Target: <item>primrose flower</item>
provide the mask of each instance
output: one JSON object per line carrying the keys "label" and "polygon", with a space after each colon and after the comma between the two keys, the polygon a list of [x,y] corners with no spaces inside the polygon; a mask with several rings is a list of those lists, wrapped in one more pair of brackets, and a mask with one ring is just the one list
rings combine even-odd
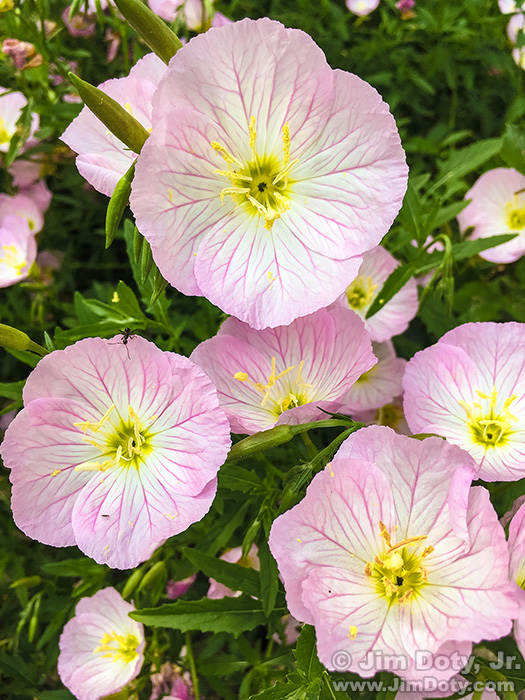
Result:
{"label": "primrose flower", "polygon": [[374,354],[377,359],[377,364],[359,377],[342,399],[344,406],[341,412],[353,414],[355,412],[377,409],[389,403],[402,393],[402,379],[404,372],[406,360],[397,357],[391,340],[381,343],[373,342],[372,345]]}
{"label": "primrose flower", "polygon": [[519,13],[512,16],[507,26],[507,34],[509,38],[512,43],[516,43],[519,31],[524,29],[525,20],[525,16],[523,13]]}
{"label": "primrose flower", "polygon": [[196,574],[192,574],[184,579],[176,581],[171,579],[167,582],[166,589],[166,594],[168,598],[172,599],[176,599],[185,594],[193,584],[196,579]]}
{"label": "primrose flower", "polygon": [[434,433],[467,450],[478,464],[480,478],[487,481],[520,479],[525,477],[525,384],[523,378],[523,367],[525,363],[525,324],[517,323],[467,323],[448,332],[433,346],[419,352],[408,362],[403,380],[405,414],[411,430],[415,433]]}
{"label": "primrose flower", "polygon": [[521,9],[523,4],[523,0],[498,0],[499,9],[501,13],[505,14],[509,14],[517,12]]}
{"label": "primrose flower", "polygon": [[472,226],[474,230],[469,238],[473,239],[484,238],[506,233],[519,233],[514,239],[478,254],[486,260],[497,263],[508,263],[516,261],[525,253],[525,191],[525,176],[510,168],[496,168],[483,174],[464,197],[472,201],[457,217],[461,232]]}
{"label": "primrose flower", "polygon": [[[76,165],[81,175],[98,191],[108,196],[112,194],[118,181],[130,167],[137,156],[108,130],[88,108],[84,107],[60,138],[77,154]],[[97,86],[121,105],[147,129],[151,129],[151,108],[153,95],[166,69],[165,64],[153,53],[139,60],[126,77],[107,81]]]}
{"label": "primrose flower", "polygon": [[514,623],[513,633],[521,654],[525,656],[525,505],[522,505],[512,519],[509,528],[510,576],[511,580],[517,584],[517,597],[519,604],[519,614]]}
{"label": "primrose flower", "polygon": [[44,224],[44,219],[42,210],[39,205],[38,200],[37,201],[24,193],[21,193],[11,196],[7,194],[0,194],[0,224],[6,217],[15,216],[24,219],[27,223],[30,229],[33,234],[40,232]]}
{"label": "primrose flower", "polygon": [[175,665],[167,662],[162,665],[159,673],[152,674],[150,678],[152,685],[152,692],[150,696],[150,700],[190,700],[193,696],[193,686],[191,676],[188,672],[181,673],[182,669]]}
{"label": "primrose flower", "polygon": [[406,186],[407,168],[394,120],[377,92],[356,76],[329,67],[322,52],[307,34],[265,18],[228,24],[195,37],[173,57],[154,97],[153,130],[139,156],[130,201],[139,229],[151,245],[154,258],[166,280],[187,295],[203,295],[226,312],[258,329],[283,325],[332,303],[357,273],[362,254],[379,243],[397,214]]}
{"label": "primrose flower", "polygon": [[[242,558],[242,547],[240,546],[228,550],[221,555],[220,559],[230,563],[235,563],[247,568],[252,568],[259,572],[260,568],[260,563],[258,555],[258,547],[253,543],[246,557]],[[211,599],[220,599],[226,597],[237,597],[241,595],[241,591],[235,591],[211,578],[209,580],[210,585],[208,590],[207,597]]]}
{"label": "primrose flower", "polygon": [[10,286],[26,278],[36,258],[37,250],[35,239],[25,219],[10,215],[0,221],[0,287]]}
{"label": "primrose flower", "polygon": [[5,466],[11,469],[13,518],[28,536],[55,547],[77,545],[87,555],[114,568],[132,568],[147,559],[164,540],[187,529],[208,511],[216,491],[216,474],[230,447],[228,420],[219,407],[215,389],[204,373],[187,358],[163,351],[141,337],[132,337],[125,348],[119,335],[112,340],[89,338],[44,357],[29,377],[24,389],[25,407],[8,428],[1,450]]}
{"label": "primrose flower", "polygon": [[379,4],[379,0],[346,0],[346,5],[349,11],[358,16],[365,16],[369,14],[377,8]]}
{"label": "primrose flower", "polygon": [[[396,659],[395,672],[406,680],[421,679],[428,675],[447,681],[465,664],[474,642],[499,638],[509,633],[517,610],[513,587],[508,579],[508,552],[503,529],[484,487],[470,488],[475,465],[467,453],[434,436],[421,441],[395,434],[391,429],[372,425],[349,436],[326,469],[315,476],[302,502],[273,521],[269,544],[284,583],[290,613],[298,619],[315,626],[319,658],[328,670],[351,671],[367,678],[382,670],[389,670],[390,659]],[[438,655],[462,657],[462,664],[433,664],[433,659]],[[421,650],[426,650],[427,665],[415,662]]]}
{"label": "primrose flower", "polygon": [[16,132],[18,119],[19,119],[23,109],[27,104],[27,100],[23,94],[19,92],[13,92],[4,87],[0,87],[0,152],[8,152],[11,139]]}
{"label": "primrose flower", "polygon": [[342,406],[342,398],[357,379],[377,362],[372,350],[371,342],[362,322],[356,315],[343,308],[322,309],[285,326],[257,331],[234,318],[227,319],[216,336],[200,344],[190,358],[204,369],[217,388],[220,404],[230,420],[233,432],[252,434],[272,427],[277,424],[297,424],[327,417],[319,408],[335,412]]}
{"label": "primrose flower", "polygon": [[410,322],[417,313],[418,305],[417,283],[415,278],[411,278],[379,311],[367,320],[366,315],[372,303],[380,292],[386,279],[400,264],[386,249],[378,246],[364,254],[357,276],[347,288],[345,293],[337,300],[337,304],[350,308],[364,320],[365,326],[370,335],[372,340],[382,342],[402,333],[407,329]]}
{"label": "primrose flower", "polygon": [[[149,0],[148,5],[156,14],[170,23],[174,21],[179,14],[187,28],[192,31],[201,31],[209,28],[209,18],[206,11],[205,2],[202,0]],[[219,26],[219,25],[212,21],[212,26]],[[226,18],[221,14],[219,20]],[[213,0],[211,0],[209,5],[213,5]]]}
{"label": "primrose flower", "polygon": [[131,619],[127,614],[135,610],[134,606],[124,601],[118,592],[112,586],[98,591],[93,597],[82,598],[76,606],[75,615],[65,626],[59,641],[58,673],[64,685],[80,700],[98,700],[119,691],[138,675],[144,660],[144,632],[142,624]]}

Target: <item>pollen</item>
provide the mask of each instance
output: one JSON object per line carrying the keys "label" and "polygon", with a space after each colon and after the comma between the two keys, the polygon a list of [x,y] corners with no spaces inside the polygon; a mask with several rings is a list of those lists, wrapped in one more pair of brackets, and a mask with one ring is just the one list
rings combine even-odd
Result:
{"label": "pollen", "polygon": [[139,641],[135,635],[120,635],[113,630],[109,633],[105,633],[100,640],[99,645],[93,651],[94,654],[102,654],[102,658],[110,658],[114,662],[121,660],[126,664],[135,660],[138,656],[137,649],[139,645]]}
{"label": "pollen", "polygon": [[349,305],[353,310],[358,311],[362,310],[370,305],[374,297],[374,293],[377,289],[377,285],[374,285],[371,277],[358,276],[349,286],[346,291],[347,300]]}
{"label": "pollen", "polygon": [[348,638],[352,640],[355,640],[357,635],[358,629],[356,626],[350,626],[349,629]]}
{"label": "pollen", "polygon": [[27,260],[14,245],[4,245],[1,246],[2,251],[2,255],[0,258],[0,264],[4,264],[11,268],[17,276],[22,276],[23,269],[27,264]]}
{"label": "pollen", "polygon": [[213,171],[219,176],[229,178],[231,186],[223,188],[220,194],[222,203],[227,195],[232,198],[235,204],[244,207],[252,214],[264,218],[264,228],[270,230],[277,219],[290,208],[290,172],[299,160],[290,158],[291,144],[289,125],[285,123],[282,128],[282,154],[272,154],[260,153],[257,148],[256,118],[252,115],[249,122],[248,137],[251,157],[246,163],[237,158],[221,144],[215,141],[209,142],[216,153],[222,157],[228,168]]}

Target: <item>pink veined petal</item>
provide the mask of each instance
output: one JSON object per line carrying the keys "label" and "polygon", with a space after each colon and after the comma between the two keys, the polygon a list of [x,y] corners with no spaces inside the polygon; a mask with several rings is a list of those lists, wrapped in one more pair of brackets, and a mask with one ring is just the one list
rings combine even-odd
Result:
{"label": "pink veined petal", "polygon": [[288,324],[296,318],[313,312],[331,303],[341,292],[344,285],[340,280],[354,277],[362,259],[354,258],[335,260],[310,250],[288,230],[282,219],[277,220],[270,231],[264,228],[263,220],[257,216],[232,213],[231,217],[222,221],[208,232],[205,240],[201,243],[195,259],[195,273],[198,285],[205,296],[224,310],[257,329]]}
{"label": "pink veined petal", "polygon": [[84,486],[94,478],[92,472],[75,471],[75,466],[99,457],[100,453],[96,448],[82,440],[82,431],[72,424],[90,418],[83,405],[62,399],[44,398],[32,401],[11,423],[1,446],[1,453],[5,466],[11,469],[10,478],[13,485],[11,506],[16,524],[26,534],[46,544],[57,546],[69,546],[76,543],[71,523],[71,515],[75,501]]}
{"label": "pink veined petal", "polygon": [[171,388],[170,384],[171,372],[169,362],[161,350],[143,338],[136,336],[129,340],[127,346],[122,345],[122,336],[116,336],[112,339],[88,338],[80,341],[61,351],[56,351],[42,359],[28,379],[24,389],[24,400],[26,404],[39,397],[52,396],[65,398],[80,402],[94,412],[95,420],[99,420],[112,404],[116,404],[116,411],[123,419],[127,419],[130,405],[141,418],[145,419],[158,412],[160,406],[166,405],[170,399]]}
{"label": "pink veined petal", "polygon": [[427,535],[432,536],[433,527],[441,512],[446,509],[447,517],[453,520],[457,535],[468,538],[464,513],[461,506],[465,507],[468,491],[475,472],[475,464],[468,453],[437,438],[431,437],[421,441],[397,434],[392,429],[382,426],[371,426],[357,431],[346,439],[334,457],[332,465],[350,458],[375,463],[391,484],[397,526],[396,541],[409,537]]}
{"label": "pink veined petal", "polygon": [[132,568],[149,558],[153,552],[167,538],[183,531],[206,514],[210,507],[216,491],[216,479],[212,479],[197,496],[179,495],[166,488],[155,473],[149,473],[147,469],[119,468],[110,471],[86,485],[74,506],[72,522],[77,544],[82,551],[99,563],[104,563],[113,568],[125,569]]}
{"label": "pink veined petal", "polygon": [[[334,469],[333,463],[316,476],[308,488],[306,496],[299,504],[276,519],[273,524],[269,540],[269,546],[278,564],[280,573],[286,588],[287,601],[291,615],[312,625],[317,615],[315,607],[310,607],[303,594],[304,581],[317,567],[342,569],[366,579],[364,571],[368,561],[372,561],[383,546],[380,534],[379,521],[391,529],[394,524],[390,486],[386,478],[376,466],[363,460],[340,459]],[[349,502],[348,493],[353,493],[355,497]]]}

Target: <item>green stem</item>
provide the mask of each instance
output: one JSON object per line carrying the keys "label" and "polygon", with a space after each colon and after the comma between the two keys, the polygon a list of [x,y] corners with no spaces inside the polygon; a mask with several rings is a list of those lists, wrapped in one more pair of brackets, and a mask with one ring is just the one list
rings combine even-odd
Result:
{"label": "green stem", "polygon": [[197,672],[191,644],[191,638],[189,632],[186,632],[185,636],[185,640],[187,649],[187,657],[189,661],[191,676],[192,678],[194,699],[198,700],[200,698]]}
{"label": "green stem", "polygon": [[303,432],[305,433],[301,433],[301,437],[303,441],[307,448],[309,457],[311,460],[315,458],[318,453],[318,451],[311,439],[307,431]]}

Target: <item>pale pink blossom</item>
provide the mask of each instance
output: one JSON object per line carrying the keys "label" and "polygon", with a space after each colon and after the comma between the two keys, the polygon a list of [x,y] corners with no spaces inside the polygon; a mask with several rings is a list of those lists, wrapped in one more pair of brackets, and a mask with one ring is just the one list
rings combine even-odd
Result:
{"label": "pale pink blossom", "polygon": [[190,358],[204,369],[217,388],[220,403],[229,418],[233,432],[250,434],[270,428],[277,424],[295,424],[326,418],[322,410],[335,412],[341,408],[345,394],[359,377],[376,363],[369,337],[357,315],[344,308],[322,309],[315,313],[298,319],[289,325],[258,331],[233,318],[227,319],[216,336],[200,344]]}
{"label": "pale pink blossom", "polygon": [[484,259],[497,263],[510,263],[520,258],[525,252],[525,191],[525,176],[510,168],[496,168],[483,174],[464,197],[472,202],[457,216],[460,230],[464,231],[469,227],[474,227],[470,239],[485,238],[507,233],[518,233],[514,239],[479,253]]}
{"label": "pale pink blossom", "polygon": [[139,155],[130,202],[140,230],[151,245],[154,259],[167,280],[186,295],[203,295],[226,312],[258,329],[279,326],[333,303],[357,273],[363,253],[379,243],[397,214],[406,186],[407,168],[394,120],[376,91],[354,75],[328,67],[324,55],[308,35],[269,19],[245,20],[199,34],[175,54],[154,97],[153,130]]}
{"label": "pale pink blossom", "polygon": [[509,528],[510,575],[511,581],[516,583],[516,593],[519,604],[519,614],[514,623],[513,633],[519,649],[522,655],[525,655],[525,541],[525,505],[522,505],[512,519]]}
{"label": "pale pink blossom", "polygon": [[[228,550],[219,557],[226,562],[238,564],[247,568],[252,568],[259,572],[260,564],[258,554],[258,547],[253,543],[246,557],[242,558],[242,547],[238,546]],[[234,591],[225,585],[220,583],[211,577],[209,580],[210,585],[208,590],[207,597],[211,599],[220,599],[226,597],[237,597],[241,595],[242,591]]]}
{"label": "pale pink blossom", "polygon": [[366,425],[377,425],[390,427],[397,433],[405,435],[411,435],[412,433],[409,428],[404,414],[402,396],[400,395],[393,398],[392,401],[378,408],[377,410],[371,409],[364,411],[356,411],[352,414],[352,418],[356,421],[362,422]]}
{"label": "pale pink blossom", "polygon": [[509,14],[517,12],[521,9],[523,4],[523,0],[498,0],[499,9],[501,13],[505,14]]}
{"label": "pale pink blossom", "polygon": [[[136,156],[115,136],[106,128],[88,108],[84,107],[80,114],[68,127],[61,138],[72,150],[79,154],[76,160],[77,168],[82,175],[96,190],[110,197],[119,179],[128,170]],[[165,64],[154,54],[148,54],[133,67],[127,77],[109,80],[97,86],[119,103],[147,129],[152,129],[151,115],[153,95],[166,68]]]}
{"label": "pale pink blossom", "polygon": [[0,225],[7,216],[14,216],[22,218],[26,220],[30,229],[33,234],[40,232],[44,224],[44,220],[43,213],[39,205],[39,201],[33,199],[25,194],[20,193],[12,196],[5,194],[0,194]]}
{"label": "pale pink blossom", "polygon": [[168,598],[172,599],[176,599],[182,595],[186,593],[193,584],[196,579],[196,574],[193,574],[188,577],[177,581],[170,579],[167,584],[166,589],[166,594]]}
{"label": "pale pink blossom", "polygon": [[374,341],[382,342],[402,333],[407,329],[410,322],[417,313],[418,305],[417,282],[413,277],[376,313],[367,320],[366,316],[367,312],[381,290],[388,277],[400,264],[386,249],[378,246],[363,254],[363,261],[355,278],[342,296],[338,298],[337,303],[351,309],[363,319],[367,330]]}
{"label": "pale pink blossom", "polygon": [[[497,639],[508,634],[518,610],[514,588],[508,578],[509,555],[503,531],[485,488],[470,486],[476,468],[469,454],[435,436],[421,441],[398,435],[388,428],[374,426],[362,429],[347,438],[330,464],[313,479],[302,502],[273,521],[269,544],[284,583],[289,611],[298,619],[315,626],[319,659],[328,670],[351,671],[368,678],[402,658],[405,664],[394,669],[403,679],[416,680],[430,675],[438,680],[451,678],[466,663],[474,642]],[[456,658],[459,665],[431,663],[439,655]],[[425,649],[430,666],[416,664],[416,654]]]}
{"label": "pale pink blossom", "polygon": [[143,625],[131,619],[127,614],[135,610],[133,605],[124,601],[121,596],[114,588],[108,587],[97,592],[94,596],[81,599],[75,608],[75,616],[65,625],[59,641],[58,673],[64,685],[80,700],[98,700],[119,691],[138,675],[144,660],[144,648],[145,644]]}
{"label": "pale pink blossom", "polygon": [[346,0],[346,5],[349,11],[358,16],[365,16],[369,14],[377,8],[379,4],[379,0]]}
{"label": "pale pink blossom", "polygon": [[517,47],[512,50],[512,56],[517,66],[525,70],[525,47],[519,48]]}
{"label": "pale pink blossom", "polygon": [[352,414],[373,409],[378,409],[394,400],[402,391],[402,379],[404,372],[406,360],[397,357],[392,341],[386,341],[382,343],[373,342],[372,345],[374,354],[378,362],[370,369],[359,377],[342,399],[344,405],[341,412]]}
{"label": "pale pink blossom", "polygon": [[0,287],[10,286],[26,278],[36,258],[37,248],[34,236],[30,230],[26,220],[18,216],[8,215],[0,221]]}
{"label": "pale pink blossom", "polygon": [[507,26],[507,34],[509,38],[512,43],[516,43],[519,31],[524,29],[525,15],[521,12],[512,16]]}
{"label": "pale pink blossom", "polygon": [[417,353],[407,364],[403,381],[405,414],[412,433],[430,433],[440,435],[469,452],[478,464],[479,477],[487,481],[520,479],[525,477],[525,376],[523,370],[525,363],[525,324],[517,323],[467,323],[448,332],[436,344]]}
{"label": "pale pink blossom", "polygon": [[403,14],[412,11],[415,5],[415,0],[398,0],[395,5],[398,10]]}
{"label": "pale pink blossom", "polygon": [[96,26],[96,15],[89,13],[79,13],[70,17],[70,6],[67,6],[62,13],[62,19],[70,35],[77,38],[82,37],[86,38],[94,35]]}
{"label": "pale pink blossom", "polygon": [[152,674],[150,678],[152,685],[152,692],[150,696],[150,700],[190,700],[193,696],[193,686],[190,673],[187,672],[181,673],[182,669],[175,665],[167,662],[162,665],[159,673]]}
{"label": "pale pink blossom", "polygon": [[0,86],[0,152],[8,152],[11,139],[16,132],[17,126],[17,122],[21,115],[23,108],[27,105],[27,100],[21,92],[12,92],[5,88]]}
{"label": "pale pink blossom", "polygon": [[216,474],[230,447],[228,419],[219,408],[216,391],[201,369],[185,357],[159,350],[153,343],[135,335],[124,347],[121,335],[109,340],[89,338],[44,357],[30,375],[24,389],[24,408],[8,428],[1,450],[5,466],[11,469],[12,507],[15,523],[29,536],[51,546],[77,546],[96,561],[120,569],[131,568],[146,560],[164,540],[185,530],[208,512],[216,490]]}
{"label": "pale pink blossom", "polygon": [[36,52],[35,46],[33,44],[13,38],[6,38],[2,43],[2,53],[10,57],[16,69],[21,70],[36,67],[42,64],[42,56]]}

